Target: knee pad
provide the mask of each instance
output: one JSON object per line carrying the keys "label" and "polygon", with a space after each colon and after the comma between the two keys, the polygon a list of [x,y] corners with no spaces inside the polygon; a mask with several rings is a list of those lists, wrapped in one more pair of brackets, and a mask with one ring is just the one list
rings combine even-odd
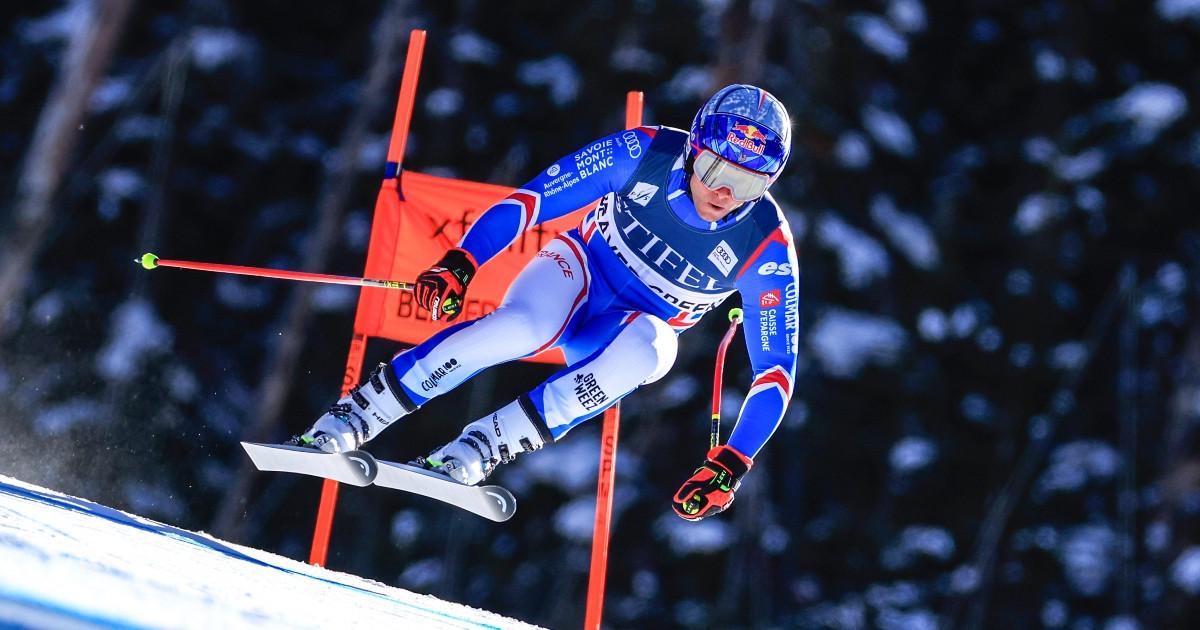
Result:
{"label": "knee pad", "polygon": [[642,314],[629,325],[629,330],[635,341],[653,352],[654,369],[642,384],[651,383],[661,379],[669,372],[676,358],[678,349],[678,337],[674,330],[662,320],[652,315]]}

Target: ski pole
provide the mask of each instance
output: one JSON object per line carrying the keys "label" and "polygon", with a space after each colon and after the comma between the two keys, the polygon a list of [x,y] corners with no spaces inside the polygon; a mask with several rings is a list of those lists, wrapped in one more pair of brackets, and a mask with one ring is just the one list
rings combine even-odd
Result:
{"label": "ski pole", "polygon": [[414,283],[392,280],[386,280],[283,270],[212,263],[162,259],[151,253],[146,253],[136,260],[144,269],[151,270],[161,266],[204,271],[280,279],[343,285],[375,287],[412,291],[415,287]]}
{"label": "ski pole", "polygon": [[710,442],[710,449],[715,448],[719,445],[720,435],[721,396],[724,360],[727,348],[736,332],[737,327],[743,320],[743,311],[739,308],[733,308],[729,312],[730,325],[721,341],[717,351],[714,375],[714,384],[712,410]]}

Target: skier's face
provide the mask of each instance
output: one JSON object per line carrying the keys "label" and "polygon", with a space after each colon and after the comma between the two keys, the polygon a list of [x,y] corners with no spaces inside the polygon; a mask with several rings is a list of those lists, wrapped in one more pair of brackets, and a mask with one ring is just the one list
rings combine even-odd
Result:
{"label": "skier's face", "polygon": [[708,189],[697,174],[693,173],[690,178],[689,183],[690,193],[698,214],[703,219],[710,222],[718,221],[743,204],[743,202],[734,199],[728,187],[720,187],[716,189]]}

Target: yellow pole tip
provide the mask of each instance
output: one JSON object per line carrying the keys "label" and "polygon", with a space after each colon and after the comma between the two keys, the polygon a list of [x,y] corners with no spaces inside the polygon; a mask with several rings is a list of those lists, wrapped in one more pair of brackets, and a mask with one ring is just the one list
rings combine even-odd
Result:
{"label": "yellow pole tip", "polygon": [[145,269],[150,270],[155,269],[158,265],[159,258],[155,255],[151,253],[143,254],[138,261]]}

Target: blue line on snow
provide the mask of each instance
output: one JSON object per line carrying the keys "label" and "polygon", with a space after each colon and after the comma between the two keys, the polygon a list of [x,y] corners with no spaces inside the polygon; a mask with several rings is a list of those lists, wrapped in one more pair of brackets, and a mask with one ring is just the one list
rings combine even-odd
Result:
{"label": "blue line on snow", "polygon": [[[134,625],[108,617],[68,608],[30,597],[26,594],[18,592],[4,590],[3,585],[0,585],[0,604],[9,603],[51,613],[57,614],[93,625],[121,630],[141,630],[146,627]],[[0,628],[5,622],[0,619]]]}
{"label": "blue line on snow", "polygon": [[0,493],[76,512],[99,517],[116,523],[134,527],[149,532],[170,537],[215,551],[237,559],[290,574],[308,578],[382,599],[394,604],[488,630],[502,630],[498,627],[440,611],[430,610],[417,605],[394,599],[378,592],[272,564],[241,552],[215,539],[182,529],[133,516],[112,508],[74,497],[51,495],[0,481]]}
{"label": "blue line on snow", "polygon": [[[20,593],[13,590],[6,590],[0,583],[0,604],[10,604],[29,607],[33,610],[48,612],[89,624],[117,630],[142,630],[146,626],[138,625],[132,625],[110,617],[103,617],[98,614],[91,613],[56,605],[51,602],[40,600],[26,593]],[[0,620],[0,624],[4,624],[4,620]],[[24,626],[17,626],[17,628],[24,628]]]}

